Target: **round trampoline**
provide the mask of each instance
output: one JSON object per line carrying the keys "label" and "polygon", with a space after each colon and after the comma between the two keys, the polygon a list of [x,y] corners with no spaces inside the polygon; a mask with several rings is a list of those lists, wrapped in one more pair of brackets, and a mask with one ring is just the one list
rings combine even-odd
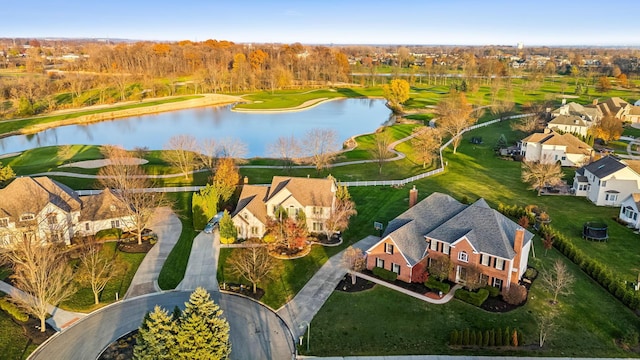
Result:
{"label": "round trampoline", "polygon": [[588,222],[583,225],[583,238],[588,240],[601,241],[607,241],[608,237],[608,225],[602,222]]}

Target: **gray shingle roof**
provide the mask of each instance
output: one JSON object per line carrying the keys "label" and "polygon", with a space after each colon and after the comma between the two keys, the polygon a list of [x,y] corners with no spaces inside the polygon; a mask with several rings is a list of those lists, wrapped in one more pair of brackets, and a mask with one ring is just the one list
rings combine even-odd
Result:
{"label": "gray shingle roof", "polygon": [[[513,248],[515,232],[520,226],[495,210],[491,209],[483,198],[469,206],[464,205],[447,195],[439,193],[434,193],[389,223],[383,237],[390,237],[407,259],[410,265],[414,265],[424,257],[427,246],[425,236],[449,243],[453,243],[465,235],[477,251],[508,259],[512,259],[515,255]],[[524,245],[535,236],[529,231],[525,231]]]}
{"label": "gray shingle roof", "polygon": [[602,178],[610,175],[626,167],[620,160],[614,157],[609,155],[598,160],[583,167],[598,178]]}

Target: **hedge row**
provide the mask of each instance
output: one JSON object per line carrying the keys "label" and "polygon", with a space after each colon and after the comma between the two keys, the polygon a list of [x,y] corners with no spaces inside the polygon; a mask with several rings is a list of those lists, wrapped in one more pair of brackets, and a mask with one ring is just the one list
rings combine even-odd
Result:
{"label": "hedge row", "polygon": [[375,267],[372,269],[372,273],[378,277],[384,280],[389,281],[395,281],[397,278],[397,274],[391,271],[379,267]]}
{"label": "hedge row", "polygon": [[500,294],[500,290],[498,287],[490,286],[492,285],[487,285],[483,288],[485,289],[489,292],[489,296],[492,297],[496,297]]}
{"label": "hedge row", "polygon": [[440,291],[445,294],[449,292],[450,290],[450,284],[441,282],[435,279],[436,278],[429,277],[427,281],[425,281],[424,285],[432,290],[436,291]]}
{"label": "hedge row", "polygon": [[471,330],[467,328],[461,331],[454,330],[450,333],[449,346],[470,346],[483,347],[506,346],[513,346],[515,347],[524,345],[522,333],[515,329],[512,332],[507,326],[504,331],[500,328],[482,331],[480,330]]}
{"label": "hedge row", "polygon": [[[543,225],[540,229],[540,234],[543,238],[548,232],[554,236],[554,241],[553,245],[563,254],[583,270],[587,274],[632,310],[636,310],[640,308],[640,294],[629,288],[626,283],[617,276],[603,264],[587,255],[562,234],[557,232],[550,225]],[[500,204],[497,210],[505,215],[516,219],[524,215],[530,216],[523,207],[513,206],[507,206]]]}
{"label": "hedge row", "polygon": [[26,322],[29,318],[28,315],[21,311],[16,305],[4,298],[0,298],[0,309],[1,309],[10,315],[15,319],[22,322]]}
{"label": "hedge row", "polygon": [[482,288],[476,292],[472,292],[462,289],[456,290],[455,294],[455,298],[459,299],[470,304],[480,307],[487,299],[489,295],[489,290]]}

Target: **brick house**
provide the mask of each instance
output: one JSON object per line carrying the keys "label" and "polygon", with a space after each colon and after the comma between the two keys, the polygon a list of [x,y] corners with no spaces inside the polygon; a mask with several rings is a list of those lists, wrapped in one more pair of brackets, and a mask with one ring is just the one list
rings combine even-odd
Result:
{"label": "brick house", "polygon": [[489,207],[483,198],[470,205],[465,205],[447,195],[435,192],[390,222],[380,241],[367,250],[367,269],[379,267],[398,273],[398,280],[410,282],[420,278],[431,262],[447,257],[452,265],[448,280],[459,283],[464,283],[471,268],[478,272],[486,283],[501,289],[507,289],[513,283],[517,283],[526,271],[529,253],[534,235],[503,215]]}

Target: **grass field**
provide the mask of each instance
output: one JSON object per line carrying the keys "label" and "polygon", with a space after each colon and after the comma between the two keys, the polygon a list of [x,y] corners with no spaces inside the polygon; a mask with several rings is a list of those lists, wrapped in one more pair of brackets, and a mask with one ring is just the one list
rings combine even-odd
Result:
{"label": "grass field", "polygon": [[[29,339],[23,333],[23,328],[15,323],[9,315],[3,311],[0,311],[0,359],[14,360],[21,359],[26,359],[31,352],[34,351],[37,346],[31,343]],[[0,292],[0,297],[5,297],[4,293]]]}

